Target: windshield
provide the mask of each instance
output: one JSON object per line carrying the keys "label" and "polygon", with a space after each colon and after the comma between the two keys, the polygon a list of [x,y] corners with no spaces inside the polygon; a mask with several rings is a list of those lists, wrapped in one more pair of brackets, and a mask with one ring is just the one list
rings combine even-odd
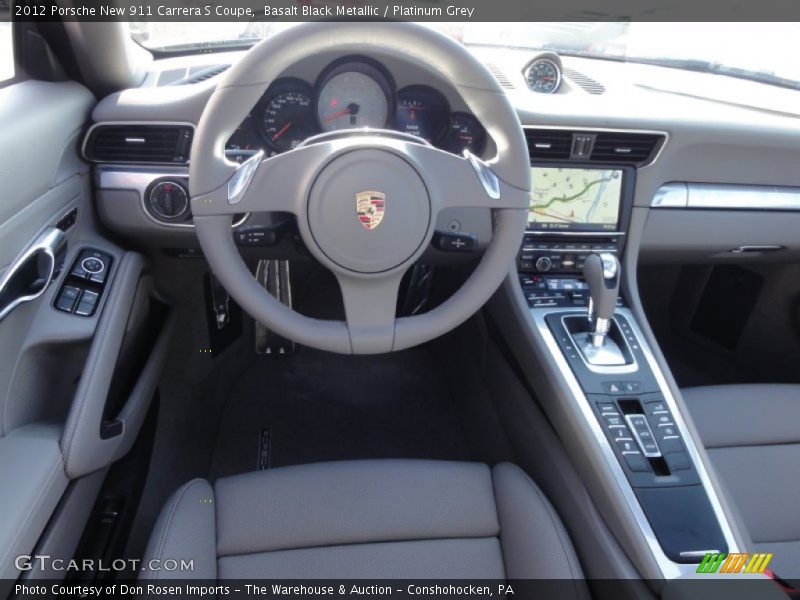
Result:
{"label": "windshield", "polygon": [[[635,62],[647,62],[680,68],[718,73],[795,87],[800,86],[800,61],[796,60],[796,40],[800,38],[800,23],[665,23],[643,22],[455,23],[426,23],[431,27],[436,28],[468,45],[552,50],[563,54]],[[162,51],[202,51],[210,48],[248,46],[293,24],[261,21],[246,22],[202,23],[130,23],[132,37],[147,48]]]}

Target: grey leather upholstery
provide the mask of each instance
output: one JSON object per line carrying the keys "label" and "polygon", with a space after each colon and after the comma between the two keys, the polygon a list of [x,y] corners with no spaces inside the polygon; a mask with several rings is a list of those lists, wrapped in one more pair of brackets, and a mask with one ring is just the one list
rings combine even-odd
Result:
{"label": "grey leather upholstery", "polygon": [[[219,480],[213,485],[198,478],[175,492],[156,524],[147,549],[144,564],[153,559],[194,559],[194,572],[144,571],[142,577],[156,579],[193,577],[209,579],[250,578],[524,578],[581,579],[582,573],[569,539],[555,511],[536,485],[515,465],[501,464],[491,469],[484,464],[411,460],[376,460],[310,464],[245,474]],[[582,582],[575,581],[574,598],[586,595]]]}
{"label": "grey leather upholstery", "polygon": [[682,390],[682,395],[717,472],[722,479],[730,498],[736,507],[751,542],[750,550],[774,553],[770,568],[783,577],[800,577],[800,478],[798,472],[800,465],[800,385],[776,384],[748,384],[700,387]]}
{"label": "grey leather upholstery", "polygon": [[0,579],[15,580],[19,574],[15,558],[19,555],[30,554],[68,485],[59,444],[60,428],[54,425],[32,424],[15,430],[0,440],[0,515]]}

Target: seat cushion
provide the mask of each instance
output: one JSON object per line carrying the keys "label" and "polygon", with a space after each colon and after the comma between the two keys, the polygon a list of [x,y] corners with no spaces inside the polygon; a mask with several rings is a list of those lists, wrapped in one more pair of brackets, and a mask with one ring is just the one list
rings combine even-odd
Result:
{"label": "seat cushion", "polygon": [[[579,579],[583,575],[565,530],[551,505],[531,480],[515,465],[502,464],[491,469],[484,464],[411,460],[378,460],[323,463],[280,468],[225,478],[212,485],[204,480],[192,480],[173,495],[157,522],[146,553],[145,567],[150,559],[194,559],[194,571],[144,571],[144,578],[406,578]],[[576,597],[584,593],[582,586],[575,586]]]}
{"label": "seat cushion", "polygon": [[690,388],[682,390],[682,395],[714,466],[735,506],[752,542],[752,550],[775,553],[769,567],[783,577],[800,577],[800,511],[797,507],[800,496],[800,479],[797,474],[800,463],[800,385],[764,385],[748,384]]}

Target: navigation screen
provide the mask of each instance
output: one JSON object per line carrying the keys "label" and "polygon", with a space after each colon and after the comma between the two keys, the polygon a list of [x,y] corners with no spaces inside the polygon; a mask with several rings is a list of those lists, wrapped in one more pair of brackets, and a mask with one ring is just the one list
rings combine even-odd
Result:
{"label": "navigation screen", "polygon": [[617,227],[622,191],[623,170],[617,169],[566,168],[532,167],[532,190],[528,220],[529,229],[556,230],[615,231]]}

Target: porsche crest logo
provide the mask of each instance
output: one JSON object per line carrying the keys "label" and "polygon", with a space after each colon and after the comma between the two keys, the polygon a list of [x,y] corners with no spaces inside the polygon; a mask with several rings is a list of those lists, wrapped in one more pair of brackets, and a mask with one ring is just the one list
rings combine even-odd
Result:
{"label": "porsche crest logo", "polygon": [[364,191],[356,194],[356,206],[357,216],[360,222],[365,229],[370,230],[377,228],[383,220],[385,209],[386,198],[384,193],[377,191]]}

